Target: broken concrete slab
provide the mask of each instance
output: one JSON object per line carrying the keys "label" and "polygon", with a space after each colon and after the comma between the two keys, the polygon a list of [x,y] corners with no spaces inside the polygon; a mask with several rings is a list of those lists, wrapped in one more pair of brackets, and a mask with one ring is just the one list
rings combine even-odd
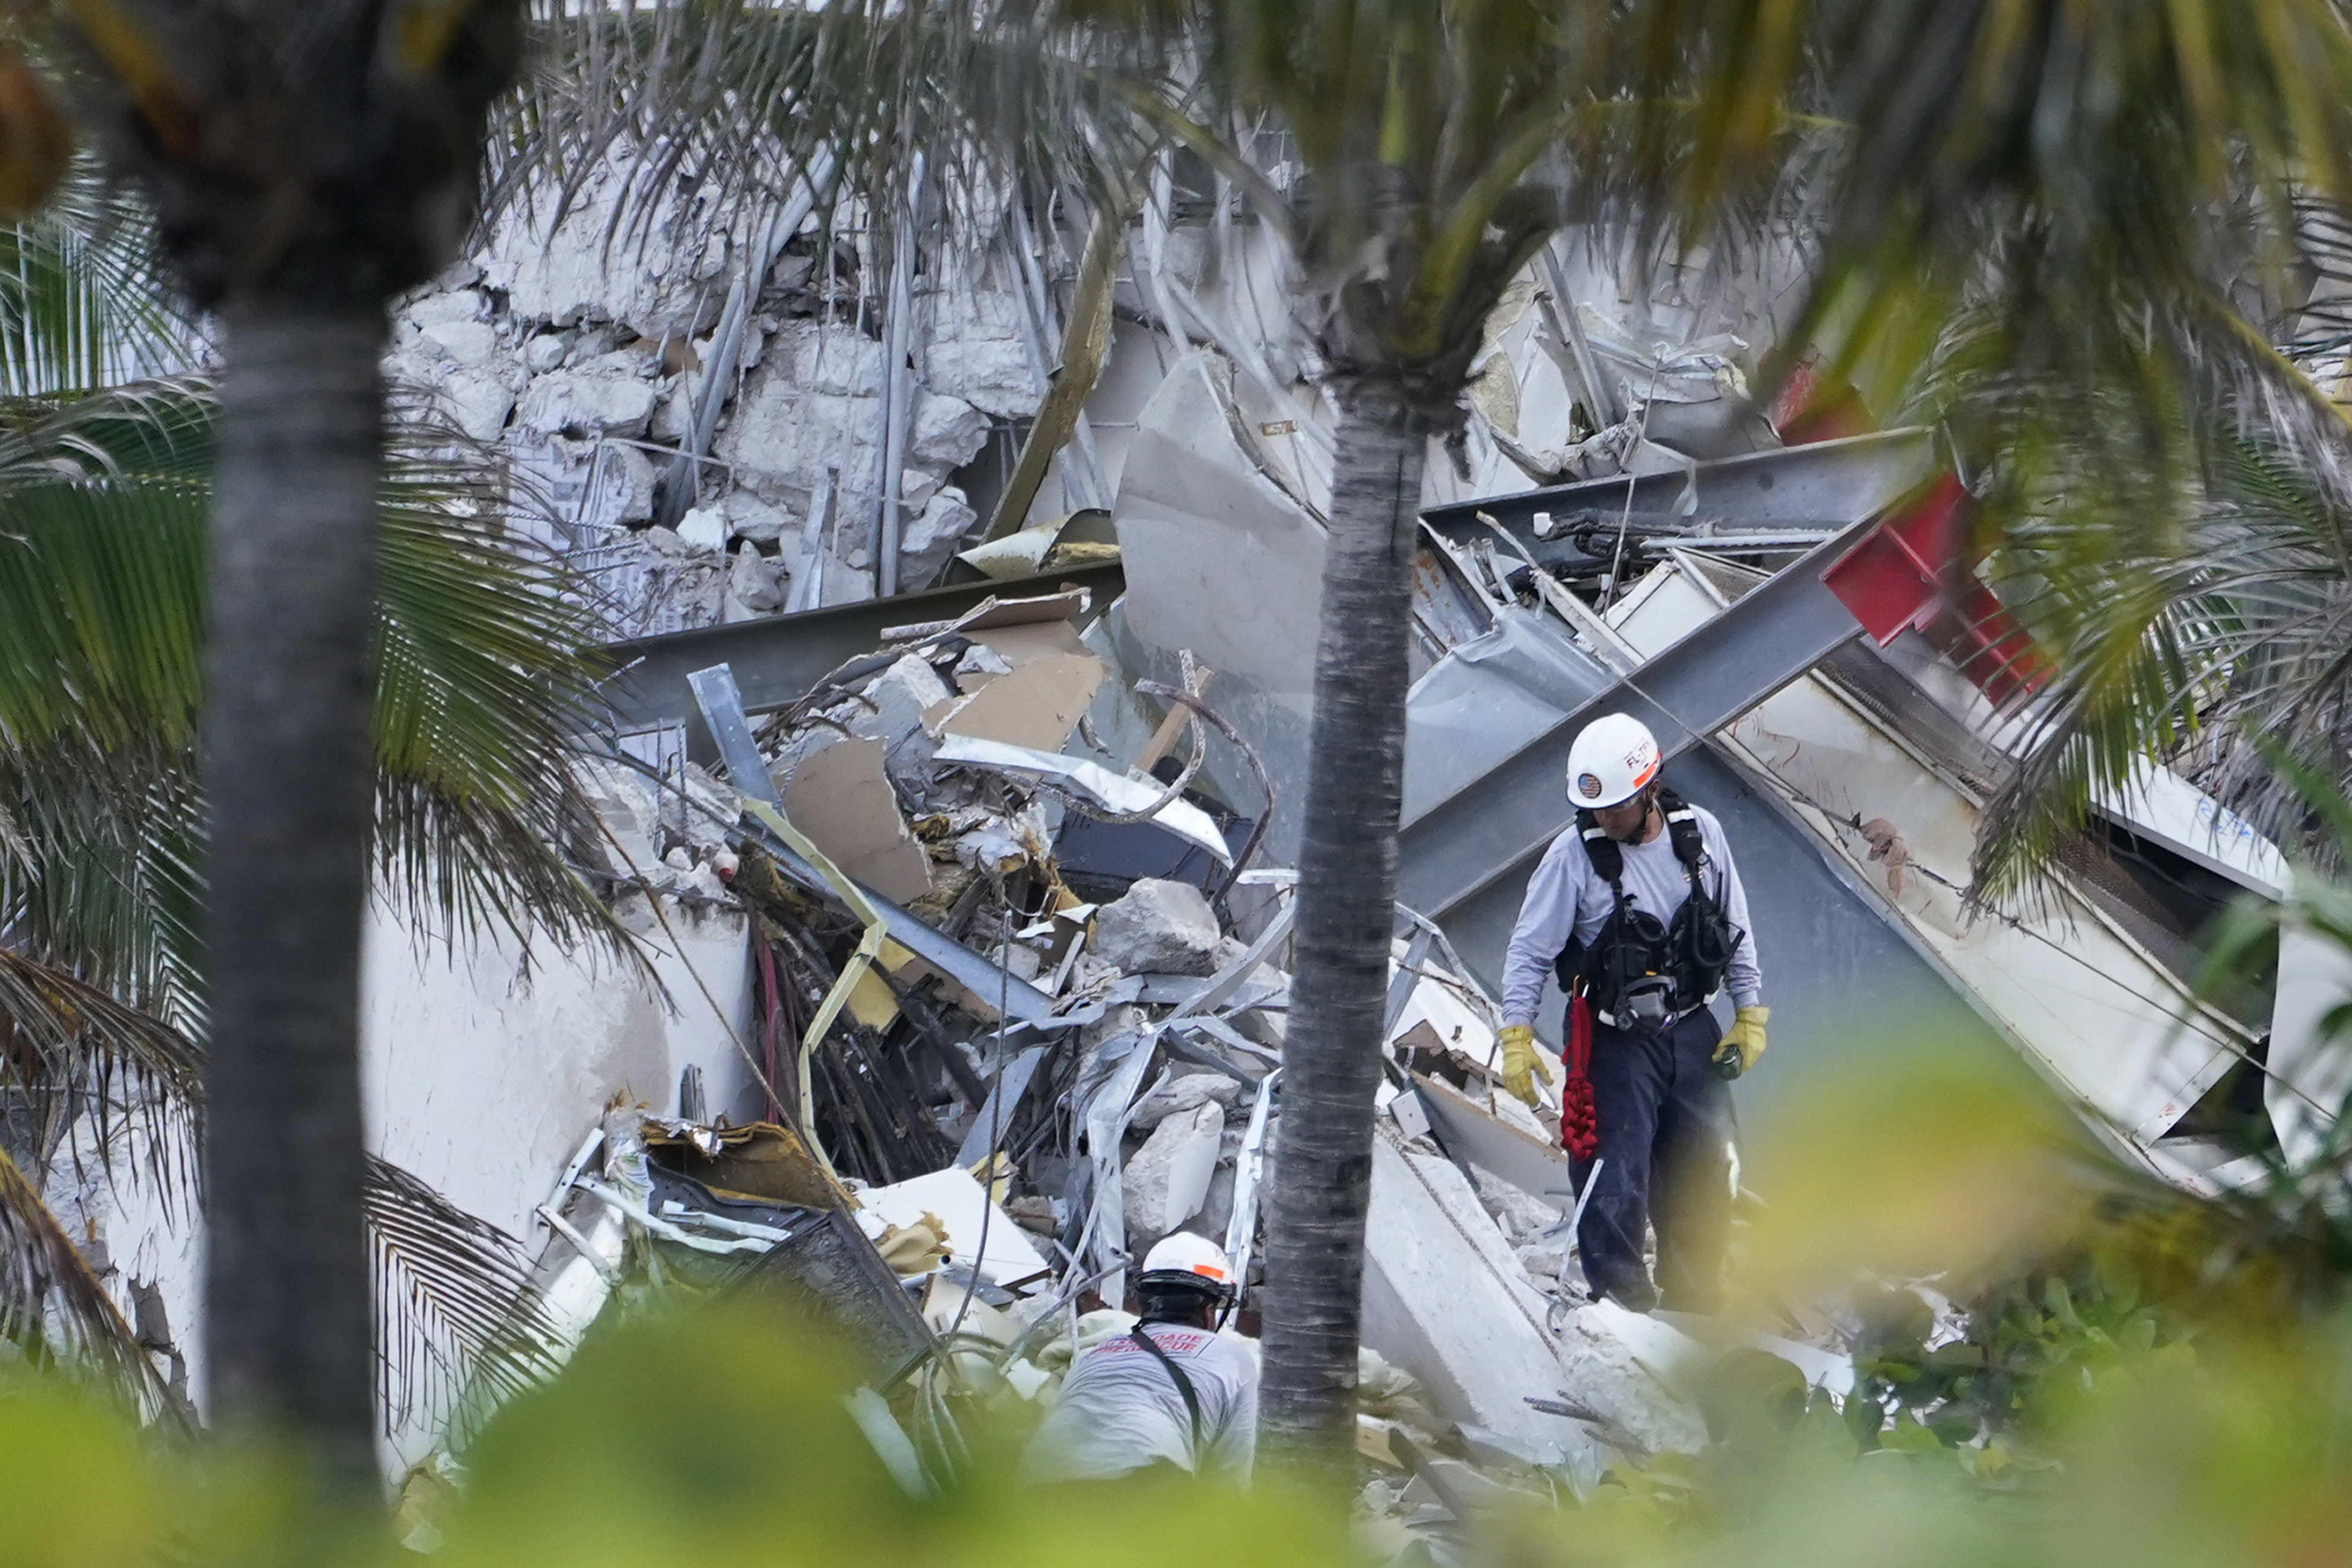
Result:
{"label": "broken concrete slab", "polygon": [[732,621],[773,613],[783,608],[788,589],[779,564],[762,556],[753,548],[747,546],[740,549],[732,559],[727,584],[727,619]]}
{"label": "broken concrete slab", "polygon": [[566,370],[534,378],[520,406],[516,422],[526,430],[543,434],[568,434],[575,438],[611,437],[634,438],[646,433],[657,397],[654,387],[640,376],[606,370],[596,371]]}
{"label": "broken concrete slab", "polygon": [[861,695],[863,701],[846,723],[853,731],[882,741],[887,747],[898,745],[923,730],[923,713],[950,699],[948,688],[929,662],[920,653],[911,653],[903,655],[870,681]]}
{"label": "broken concrete slab", "polygon": [[1194,1113],[1202,1105],[1213,1103],[1225,1112],[1236,1107],[1244,1087],[1234,1079],[1211,1071],[1189,1071],[1172,1078],[1146,1095],[1134,1108],[1129,1123],[1131,1129],[1151,1132],[1171,1116]]}
{"label": "broken concrete slab", "polygon": [[980,288],[966,290],[951,285],[949,292],[938,297],[932,309],[933,334],[923,357],[923,380],[932,391],[953,394],[1000,420],[1029,419],[1035,413],[1042,394],[1024,337],[1024,314],[1014,296],[1002,290]]}
{"label": "broken concrete slab", "polygon": [[957,469],[971,462],[986,441],[990,424],[989,416],[961,398],[931,392],[919,392],[916,404],[909,438],[910,461],[944,471]]}
{"label": "broken concrete slab", "polygon": [[1461,1172],[1441,1159],[1413,1159],[1391,1128],[1382,1128],[1373,1138],[1371,1201],[1366,1238],[1363,1343],[1420,1380],[1439,1413],[1522,1440],[1591,1444],[1590,1435],[1524,1404],[1526,1396],[1559,1386],[1562,1368],[1543,1320],[1548,1305],[1527,1280]]}
{"label": "broken concrete slab", "polygon": [[[1547,1199],[1528,1195],[1511,1183],[1493,1176],[1473,1165],[1469,1174],[1482,1205],[1523,1261],[1528,1245],[1560,1228],[1562,1211]],[[1553,1239],[1564,1243],[1567,1238],[1562,1234]]]}
{"label": "broken concrete slab", "polygon": [[1215,915],[1200,890],[1188,883],[1145,878],[1133,883],[1124,896],[1097,909],[1089,946],[1091,956],[1129,974],[1167,974],[1205,977],[1215,973],[1218,945],[1222,936]]}
{"label": "broken concrete slab", "polygon": [[1200,1211],[1217,1164],[1224,1122],[1223,1106],[1205,1101],[1188,1113],[1164,1118],[1137,1154],[1126,1162],[1122,1176],[1123,1210],[1130,1249],[1139,1251],[1178,1228]]}
{"label": "broken concrete slab", "polygon": [[771,366],[784,372],[793,383],[823,394],[878,399],[883,388],[885,351],[881,343],[853,324],[831,321],[794,321],[784,326],[770,344]]}
{"label": "broken concrete slab", "polygon": [[731,536],[756,545],[777,545],[788,535],[797,535],[800,522],[785,508],[769,502],[749,490],[731,491],[720,504]]}
{"label": "broken concrete slab", "polygon": [[459,365],[479,365],[499,354],[500,347],[498,329],[488,321],[467,319],[434,319],[419,323],[419,343],[428,345],[448,360]]}
{"label": "broken concrete slab", "polygon": [[1570,1312],[1559,1352],[1559,1388],[1573,1403],[1595,1413],[1612,1441],[1627,1440],[1650,1453],[1696,1453],[1706,1445],[1707,1436],[1703,1416],[1679,1392],[1678,1382],[1685,1370],[1706,1360],[1703,1347],[1664,1322],[1633,1312],[1603,1298]]}
{"label": "broken concrete slab", "polygon": [[587,488],[583,505],[583,520],[609,527],[631,525],[651,519],[656,476],[648,456],[635,446],[621,444],[580,448],[558,437],[547,444],[557,454],[571,450],[585,466]]}
{"label": "broken concrete slab", "polygon": [[1528,1195],[1563,1212],[1574,1205],[1567,1191],[1571,1185],[1564,1152],[1501,1117],[1440,1079],[1415,1073],[1414,1091],[1439,1139],[1451,1154],[1497,1177]]}
{"label": "broken concrete slab", "polygon": [[951,486],[940,488],[924,503],[919,513],[904,523],[901,537],[901,581],[919,587],[934,580],[956,547],[979,520],[976,512],[968,505],[963,490]]}
{"label": "broken concrete slab", "polygon": [[571,346],[572,340],[569,334],[551,332],[535,335],[525,342],[522,349],[522,360],[526,371],[533,375],[545,373],[560,368]]}
{"label": "broken concrete slab", "polygon": [[724,515],[718,507],[696,507],[686,511],[675,526],[676,536],[691,550],[716,553],[723,551],[729,530]]}
{"label": "broken concrete slab", "polygon": [[962,1167],[950,1167],[889,1186],[869,1188],[856,1195],[861,1212],[892,1225],[912,1228],[929,1218],[937,1222],[939,1239],[952,1261],[973,1270],[985,1283],[1001,1286],[1040,1280],[1048,1270],[1028,1236],[1003,1209],[991,1203],[980,1183]]}
{"label": "broken concrete slab", "polygon": [[468,439],[483,443],[496,440],[502,433],[516,404],[516,394],[500,376],[482,369],[460,367],[443,377],[434,391],[434,402]]}
{"label": "broken concrete slab", "polygon": [[652,782],[621,762],[584,755],[574,761],[573,777],[599,827],[594,836],[595,850],[616,875],[628,876],[643,872],[659,862],[660,812]]}

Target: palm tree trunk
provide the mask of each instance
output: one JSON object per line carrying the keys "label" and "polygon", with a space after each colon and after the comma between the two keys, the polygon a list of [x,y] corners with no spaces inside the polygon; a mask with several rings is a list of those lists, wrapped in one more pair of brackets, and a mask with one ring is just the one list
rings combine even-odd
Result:
{"label": "palm tree trunk", "polygon": [[332,1484],[364,1485],[372,1472],[370,1290],[362,1228],[363,1147],[358,1048],[360,957],[373,819],[370,666],[375,520],[382,466],[381,305],[371,302],[320,303],[264,297],[235,302],[226,310],[226,365],[218,415],[204,782],[209,804],[206,936],[211,1020],[205,1164],[209,1245],[205,1336],[215,1416],[232,1424],[269,1424],[298,1443]]}
{"label": "palm tree trunk", "polygon": [[1426,443],[1396,382],[1365,378],[1347,390],[1338,437],[1332,521],[1323,587],[1297,924],[1297,977],[1284,1056],[1283,1107],[1269,1207],[1260,1427],[1271,1462],[1330,1479],[1350,1476],[1372,1115],[1392,924],[1408,670],[1409,585]]}

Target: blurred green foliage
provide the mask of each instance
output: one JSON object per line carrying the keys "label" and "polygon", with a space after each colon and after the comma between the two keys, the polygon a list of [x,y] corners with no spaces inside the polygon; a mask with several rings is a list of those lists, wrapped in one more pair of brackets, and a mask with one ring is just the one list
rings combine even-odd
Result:
{"label": "blurred green foliage", "polygon": [[[2181,1193],[2116,1166],[2013,1077],[1974,1081],[1950,1059],[1917,1043],[1849,1093],[1824,1093],[1755,1160],[1774,1200],[1745,1228],[1738,1270],[1757,1323],[1771,1327],[1789,1290],[1848,1328],[1858,1376],[1843,1403],[1808,1387],[1785,1361],[1745,1348],[1718,1354],[1692,1385],[1713,1439],[1701,1453],[1618,1466],[1582,1502],[1493,1506],[1460,1541],[1470,1563],[1501,1568],[1667,1568],[1685,1563],[2116,1564],[2339,1563],[2352,1550],[2352,1326],[2340,1301],[2341,1254],[2305,1219],[2263,1225],[2259,1194],[2221,1202]],[[562,1376],[506,1406],[467,1450],[456,1489],[411,1488],[398,1519],[325,1513],[305,1498],[299,1456],[219,1440],[199,1448],[161,1446],[52,1376],[0,1375],[0,1568],[131,1564],[369,1564],[407,1559],[396,1531],[448,1564],[614,1568],[667,1560],[958,1568],[1315,1568],[1377,1558],[1334,1500],[1261,1487],[1239,1495],[1163,1477],[1051,1490],[1013,1484],[1022,1426],[968,1403],[968,1460],[946,1491],[916,1498],[900,1489],[844,1405],[856,1364],[809,1328],[744,1304],[646,1305],[592,1337]]]}

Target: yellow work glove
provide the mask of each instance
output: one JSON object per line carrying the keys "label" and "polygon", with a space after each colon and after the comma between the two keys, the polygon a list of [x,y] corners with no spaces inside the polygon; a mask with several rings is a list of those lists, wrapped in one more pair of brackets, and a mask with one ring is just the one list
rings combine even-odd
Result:
{"label": "yellow work glove", "polygon": [[1501,1030],[1498,1038],[1503,1051],[1504,1086],[1507,1092],[1531,1107],[1540,1104],[1534,1080],[1538,1075],[1547,1085],[1555,1079],[1537,1045],[1532,1029],[1525,1025],[1508,1025]]}
{"label": "yellow work glove", "polygon": [[1766,1029],[1769,1009],[1762,1005],[1738,1007],[1733,1023],[1724,1036],[1712,1062],[1719,1075],[1727,1080],[1736,1079],[1751,1069],[1766,1049]]}

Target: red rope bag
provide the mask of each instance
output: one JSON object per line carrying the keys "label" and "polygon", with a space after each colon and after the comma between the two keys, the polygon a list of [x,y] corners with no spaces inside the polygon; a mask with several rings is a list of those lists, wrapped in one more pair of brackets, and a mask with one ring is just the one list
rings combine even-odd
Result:
{"label": "red rope bag", "polygon": [[1590,1007],[1582,994],[1570,998],[1569,1038],[1564,1058],[1566,1074],[1561,1092],[1561,1132],[1564,1147],[1579,1161],[1591,1161],[1598,1148],[1598,1117],[1592,1085],[1589,1077],[1592,1029]]}

